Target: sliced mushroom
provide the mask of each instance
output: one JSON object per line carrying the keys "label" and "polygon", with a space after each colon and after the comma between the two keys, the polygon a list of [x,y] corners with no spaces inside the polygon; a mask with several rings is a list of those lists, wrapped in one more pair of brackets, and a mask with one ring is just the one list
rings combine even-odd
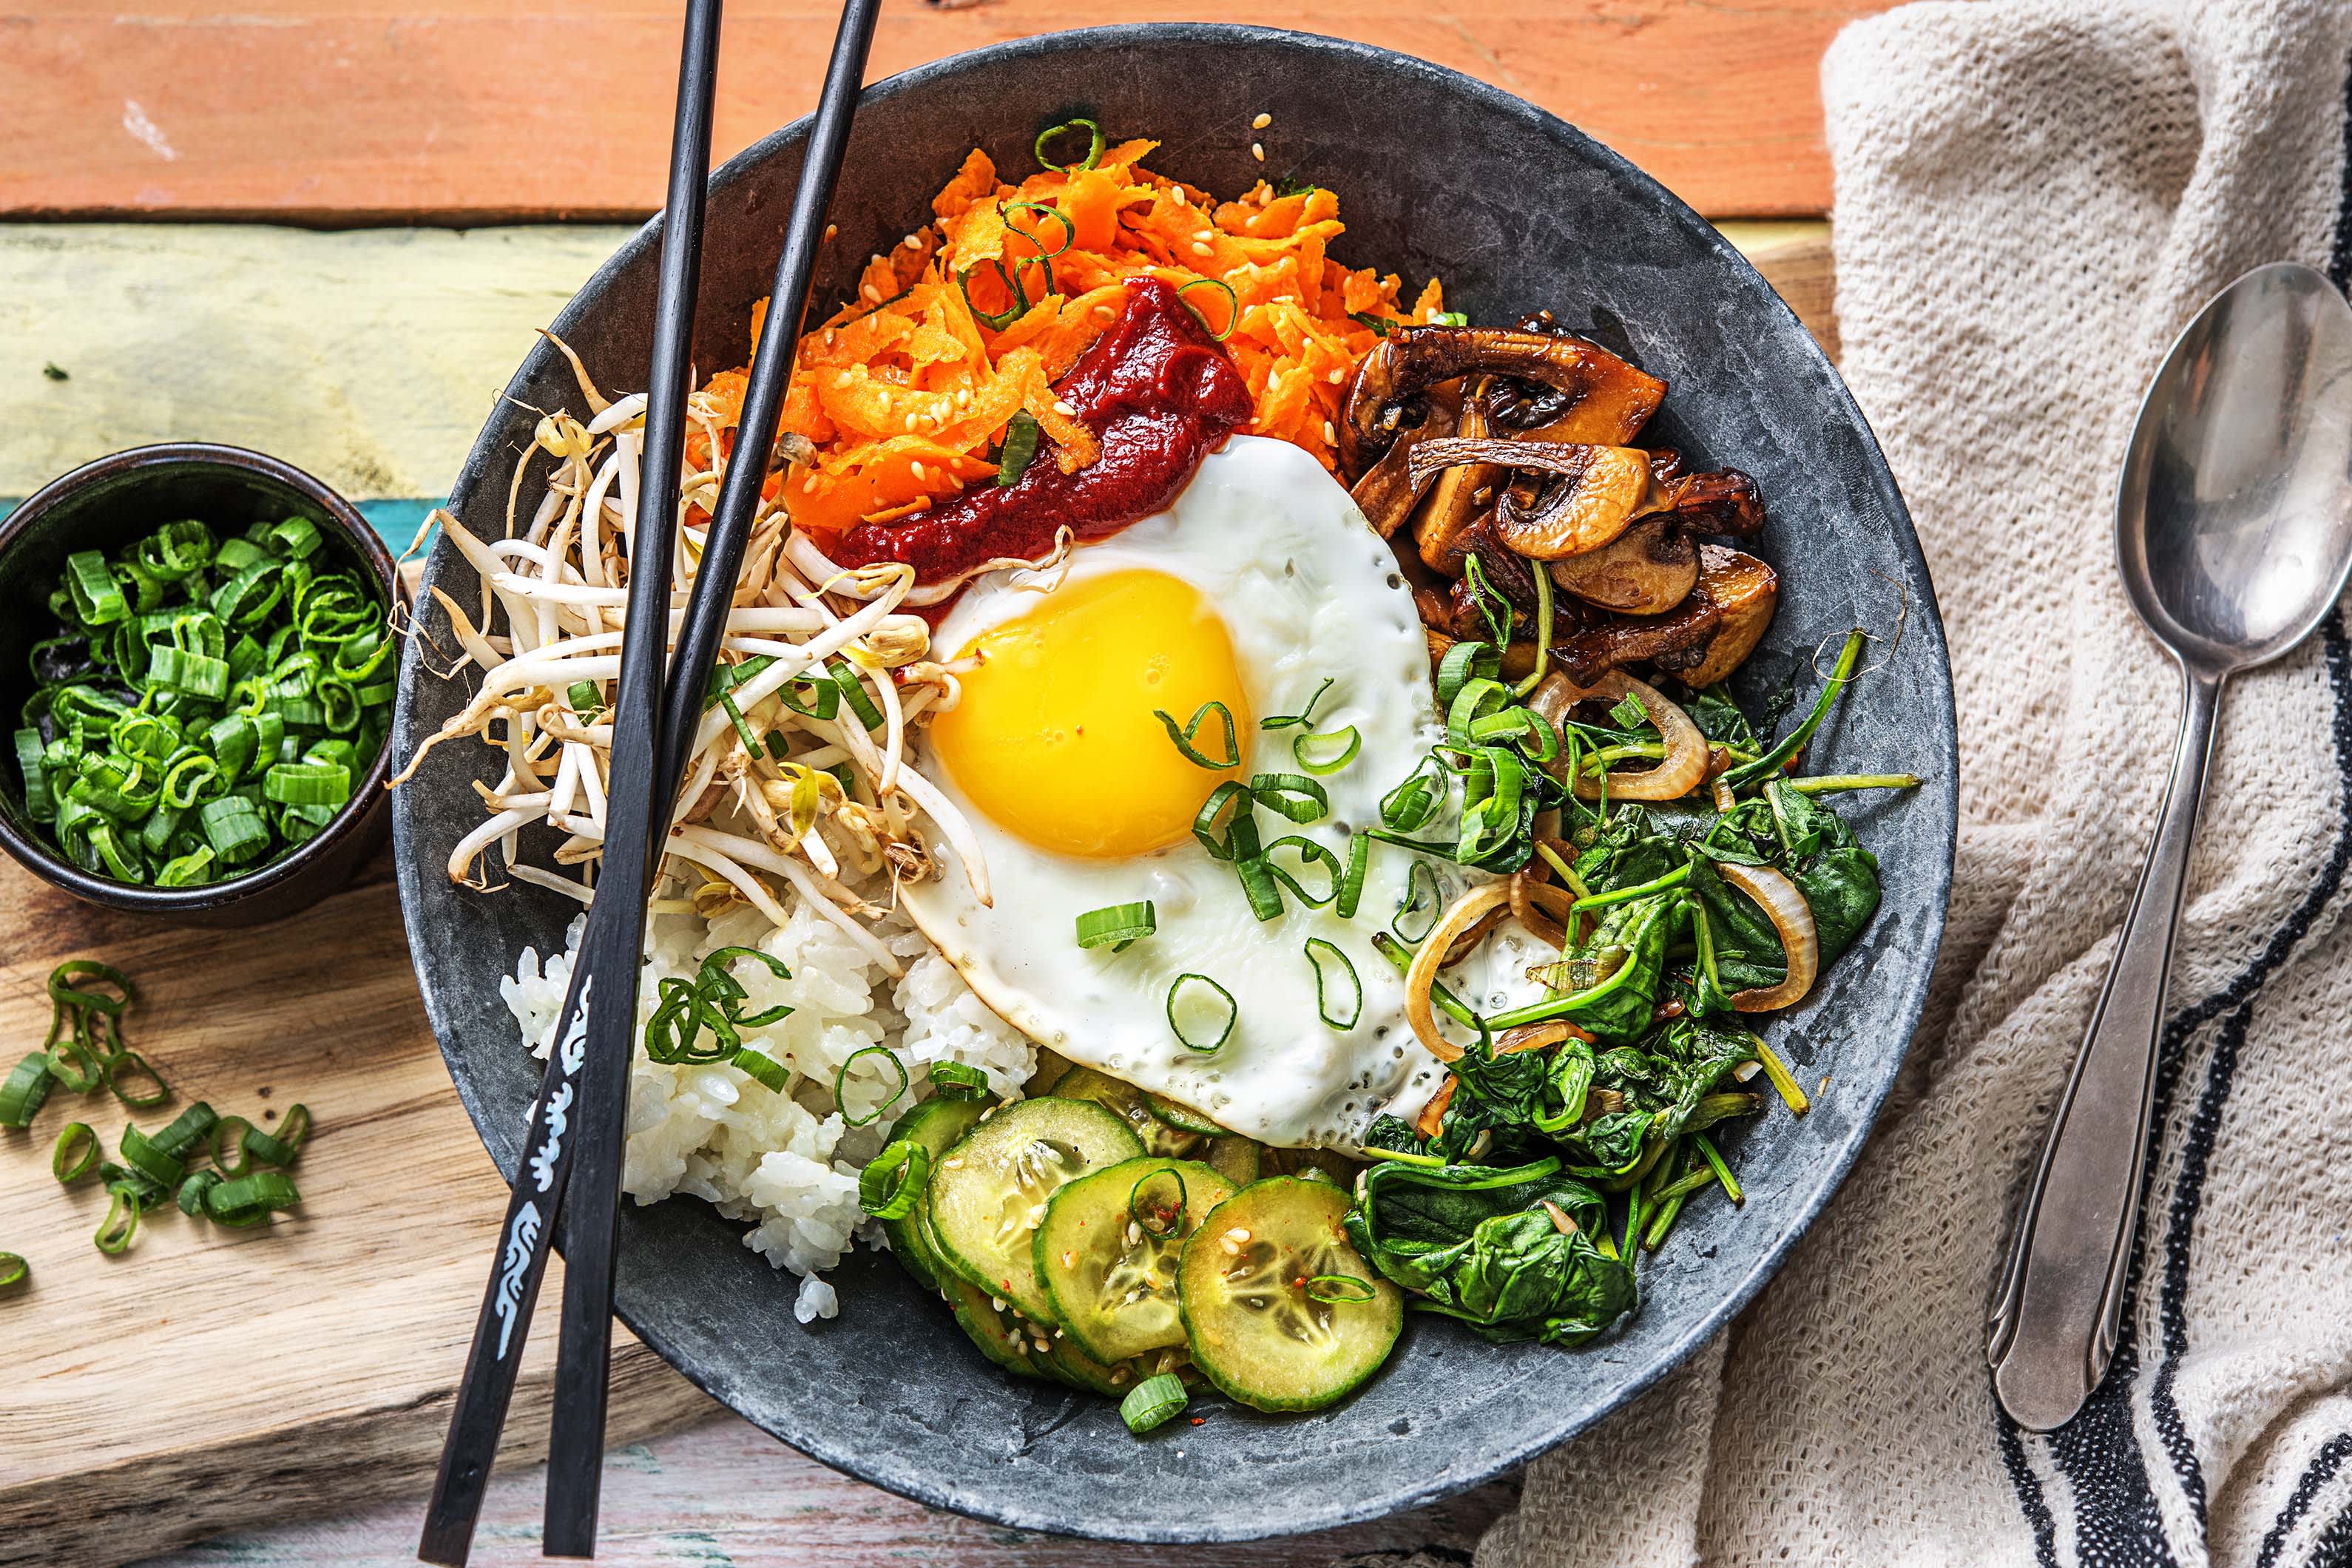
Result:
{"label": "sliced mushroom", "polygon": [[[1458,436],[1417,443],[1408,470],[1416,481],[1440,469],[1470,465],[1495,465],[1522,473],[1555,476],[1539,490],[1517,482],[1501,491],[1496,506],[1496,533],[1506,545],[1534,559],[1557,560],[1600,549],[1614,542],[1638,517],[1673,512],[1692,531],[1742,536],[1761,529],[1765,512],[1752,479],[1738,471],[1679,475],[1679,455],[1669,453],[1663,463],[1637,448],[1523,441],[1479,440]],[[1673,476],[1661,479],[1661,468]]]}
{"label": "sliced mushroom", "polygon": [[[1685,526],[1696,531],[1735,537],[1749,537],[1762,529],[1765,520],[1764,505],[1753,481],[1747,474],[1732,469],[1687,475],[1673,471],[1661,475],[1654,458],[1651,467],[1656,484],[1654,497],[1654,510],[1677,513]],[[1679,455],[1668,453],[1679,470]]]}
{"label": "sliced mushroom", "polygon": [[[1413,517],[1414,537],[1422,559],[1432,570],[1458,576],[1465,547],[1463,537],[1483,508],[1490,511],[1504,471],[1493,465],[1475,462],[1435,468],[1435,479]],[[1455,436],[1435,439],[1485,441],[1490,435],[1486,414],[1477,389],[1465,386]],[[1408,460],[1408,482],[1418,489],[1432,470]],[[1426,449],[1429,442],[1415,442],[1415,451]]]}
{"label": "sliced mushroom", "polygon": [[[1667,387],[1665,382],[1649,375],[1603,348],[1553,327],[1538,327],[1532,317],[1520,324],[1524,330],[1542,331],[1588,350],[1591,374],[1570,395],[1548,387],[1534,398],[1524,395],[1528,388],[1500,382],[1488,397],[1490,412],[1498,416],[1497,425],[1519,439],[1618,446],[1630,444],[1659,408]],[[1509,416],[1497,405],[1509,398]]]}
{"label": "sliced mushroom", "polygon": [[1425,473],[1416,480],[1409,471],[1412,453],[1423,441],[1455,436],[1462,412],[1458,386],[1432,387],[1420,401],[1424,411],[1417,422],[1406,423],[1400,409],[1399,425],[1385,453],[1353,485],[1350,495],[1376,531],[1385,538],[1394,535],[1413,512],[1416,504],[1435,476]]}
{"label": "sliced mushroom", "polygon": [[1693,687],[1709,686],[1724,679],[1752,653],[1769,626],[1777,606],[1778,583],[1775,570],[1758,557],[1710,543],[1700,548],[1700,579],[1693,597],[1703,595],[1719,611],[1720,620],[1700,661],[1683,671],[1683,679]]}
{"label": "sliced mushroom", "polygon": [[1590,604],[1627,614],[1654,616],[1672,610],[1692,591],[1699,576],[1699,552],[1674,514],[1643,517],[1609,544],[1598,550],[1549,562],[1548,569],[1556,585]]}
{"label": "sliced mushroom", "polygon": [[1360,475],[1385,451],[1399,433],[1391,407],[1414,394],[1444,381],[1481,374],[1541,384],[1568,399],[1563,413],[1548,421],[1547,429],[1565,424],[1593,432],[1589,444],[1617,446],[1630,440],[1662,401],[1666,385],[1595,344],[1565,334],[1483,327],[1429,327],[1392,330],[1361,363],[1338,435],[1342,470]]}

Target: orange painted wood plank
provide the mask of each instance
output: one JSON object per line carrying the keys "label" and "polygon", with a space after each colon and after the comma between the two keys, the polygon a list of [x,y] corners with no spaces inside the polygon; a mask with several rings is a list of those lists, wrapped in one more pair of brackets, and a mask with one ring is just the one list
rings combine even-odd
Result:
{"label": "orange painted wood plank", "polygon": [[[418,0],[394,12],[378,0],[146,0],[134,11],[94,8],[84,0],[15,0],[0,16],[0,216],[236,217],[322,225],[639,217],[658,204],[666,153],[679,7],[652,0]],[[1410,52],[1490,80],[1553,110],[1648,169],[1711,217],[1823,214],[1830,195],[1817,80],[1819,57],[1837,27],[1893,0],[1488,0],[1454,10],[1419,0],[1303,0],[1277,13],[1228,0],[1085,5],[1071,0],[991,0],[955,8],[897,0],[882,14],[873,76],[1002,39],[1115,20],[1244,19],[1337,35]],[[730,7],[716,142],[723,155],[795,117],[812,105],[837,7],[831,0],[745,0]]]}

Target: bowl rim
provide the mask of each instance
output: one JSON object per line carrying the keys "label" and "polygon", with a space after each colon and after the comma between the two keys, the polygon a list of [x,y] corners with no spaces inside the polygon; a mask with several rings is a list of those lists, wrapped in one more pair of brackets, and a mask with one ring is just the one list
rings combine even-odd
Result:
{"label": "bowl rim", "polygon": [[[138,479],[182,468],[221,468],[271,481],[308,497],[364,562],[376,581],[388,613],[403,602],[398,568],[386,545],[354,504],[316,477],[285,459],[236,445],[202,441],[167,441],[128,447],[90,460],[46,483],[0,520],[0,560],[42,516],[101,481]],[[45,880],[99,906],[137,913],[175,913],[218,909],[285,886],[363,825],[370,808],[386,794],[393,748],[389,731],[367,774],[332,820],[315,836],[265,866],[237,877],[183,889],[164,889],[95,876],[62,857],[45,841],[19,827],[9,811],[0,811],[0,849]]]}
{"label": "bowl rim", "polygon": [[[1899,525],[1891,542],[1914,569],[1920,594],[1908,608],[1914,631],[1931,630],[1946,723],[1940,754],[1928,761],[1945,778],[1959,776],[1951,678],[1944,628],[1921,544],[1877,438],[1835,365],[1787,303],[1721,232],[1646,172],[1573,124],[1509,90],[1416,56],[1330,35],[1239,23],[1167,21],[1115,24],[1037,34],[960,51],[867,83],[861,104],[916,92],[978,67],[1183,41],[1247,49],[1267,46],[1412,74],[1517,121],[1528,133],[1573,145],[1613,178],[1655,200],[1667,222],[1758,286],[1756,308],[1796,330],[1828,373],[1829,413],[1849,418],[1872,459],[1871,488]],[[1108,1513],[1078,1531],[1066,1519],[1006,1506],[997,1495],[965,1492],[909,1466],[873,1464],[855,1447],[758,1423],[772,1436],[838,1471],[919,1502],[1020,1529],[1143,1544],[1225,1542],[1300,1534],[1354,1524],[1427,1505],[1481,1485],[1595,1427],[1683,1366],[1777,1275],[1849,1174],[1868,1140],[1907,1053],[1908,1042],[1868,1081],[1843,1080],[1843,1103],[1864,1106],[1851,1135],[1808,1167],[1813,1180],[1790,1193],[1791,1214],[1784,1233],[1650,1364],[1620,1382],[1576,1426],[1488,1452],[1478,1466],[1376,1494],[1297,1497],[1282,1519],[1254,1529],[1170,1527],[1155,1521],[1133,1525]],[[1916,979],[1900,1003],[1916,1030],[1948,916],[1958,826],[1957,788],[1939,821],[1921,826],[1942,836],[1944,854],[1930,880],[1933,920]],[[615,1316],[692,1384],[732,1409],[725,1376],[688,1357],[664,1329],[620,1298]],[[802,116],[752,142],[714,171],[707,187],[714,195],[804,144],[812,117]],[[660,244],[664,217],[657,213],[629,236],[582,286],[549,330],[559,333],[573,310]],[[412,948],[427,939],[414,910],[424,879],[413,856],[396,857],[403,910]],[[447,1058],[459,1034],[429,992],[425,1009]],[[511,1178],[465,1080],[459,1091],[493,1161]],[[527,394],[540,348],[521,361],[500,397],[510,401]],[[479,437],[452,491],[465,489],[482,447]],[[394,791],[394,833],[405,834],[407,812]],[[399,712],[407,712],[410,688],[403,679]]]}

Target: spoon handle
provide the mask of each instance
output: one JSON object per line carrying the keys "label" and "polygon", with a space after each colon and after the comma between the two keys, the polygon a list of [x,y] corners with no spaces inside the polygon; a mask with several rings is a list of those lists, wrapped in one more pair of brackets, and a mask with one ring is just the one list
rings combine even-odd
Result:
{"label": "spoon handle", "polygon": [[2185,703],[2171,773],[2155,835],[2109,970],[2019,1217],[2005,1277],[1990,1318],[1989,1353],[1997,1396],[2010,1415],[2029,1431],[2052,1431],[2073,1417],[2106,1373],[2117,1343],[2126,1269],[2140,1203],[2158,1043],[2179,916],[2224,678],[2184,668]]}

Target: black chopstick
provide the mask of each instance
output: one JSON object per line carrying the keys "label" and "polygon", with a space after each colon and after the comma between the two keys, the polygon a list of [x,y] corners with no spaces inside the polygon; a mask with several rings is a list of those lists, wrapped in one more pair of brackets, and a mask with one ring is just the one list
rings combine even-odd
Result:
{"label": "black chopstick", "polygon": [[[632,548],[630,616],[625,626],[620,715],[628,702],[656,709],[656,720],[641,752],[625,752],[627,731],[615,729],[599,900],[627,900],[626,918],[611,921],[612,943],[593,957],[583,939],[582,962],[593,963],[612,991],[591,1016],[575,1115],[573,1166],[564,1194],[565,1297],[559,1333],[543,1542],[545,1555],[590,1557],[594,1552],[607,1400],[613,1274],[617,1246],[618,1206],[646,900],[659,865],[679,780],[660,766],[672,730],[694,731],[700,713],[683,714],[663,696],[672,563],[700,264],[721,0],[694,0],[686,18],[634,541],[658,544],[658,562]],[[657,607],[641,612],[635,575],[643,569],[659,581]],[[630,856],[625,876],[616,876],[615,855]],[[602,1301],[598,1312],[578,1310],[583,1301]]]}
{"label": "black chopstick", "polygon": [[[751,371],[730,462],[706,538],[668,675],[653,769],[653,797],[666,806],[656,840],[667,836],[667,805],[676,800],[701,721],[709,676],[719,652],[770,465],[829,204],[844,157],[880,0],[846,0],[814,121],[772,287],[767,321]],[[543,1538],[546,1555],[593,1556],[598,1510],[629,1067],[635,1046],[634,993],[625,1016],[590,1032],[582,1123],[566,1215],[567,1259]],[[660,504],[674,515],[677,476],[675,428],[666,474],[652,468],[650,426],[647,462],[640,486],[641,509]],[[678,384],[668,404],[681,407],[686,388]],[[614,788],[622,783],[616,751]],[[647,868],[659,862],[656,841]]]}
{"label": "black chopstick", "polygon": [[[420,1559],[455,1568],[467,1560],[579,1140],[565,1136],[583,1111],[610,1107],[616,1121],[624,1112],[647,890],[667,830],[670,797],[657,789],[679,451],[698,274],[720,0],[690,0],[686,22],[647,413],[640,509],[629,551],[629,592],[614,714],[615,728],[602,874],[532,1117],[417,1549]],[[620,1036],[617,1077],[600,1058],[595,1073],[585,1071],[590,1033]],[[601,1450],[603,1381],[597,1377],[597,1436],[590,1468]],[[560,1411],[553,1430],[560,1442],[566,1427]]]}

